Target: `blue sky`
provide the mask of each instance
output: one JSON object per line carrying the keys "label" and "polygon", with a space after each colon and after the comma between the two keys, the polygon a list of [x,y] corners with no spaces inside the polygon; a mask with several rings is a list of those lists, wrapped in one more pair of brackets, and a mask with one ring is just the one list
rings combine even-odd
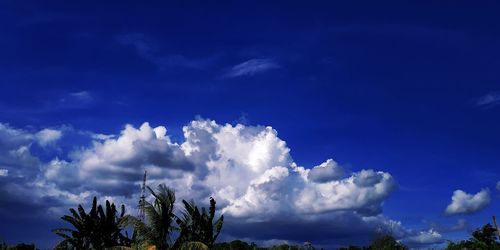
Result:
{"label": "blue sky", "polygon": [[[331,247],[346,243],[363,244],[369,240],[376,226],[399,222],[401,226],[394,230],[409,244],[425,246],[467,236],[469,230],[489,222],[491,214],[500,210],[498,189],[500,156],[500,78],[497,73],[500,63],[500,31],[499,4],[492,1],[473,2],[467,1],[324,1],[300,3],[286,1],[230,2],[166,2],[90,1],[71,3],[64,1],[3,1],[0,6],[0,170],[0,226],[0,236],[10,243],[32,241],[46,248],[58,240],[49,230],[60,224],[58,217],[74,204],[91,201],[85,194],[114,197],[117,202],[133,202],[136,196],[133,182],[145,168],[160,169],[151,181],[171,183],[177,189],[185,188],[177,175],[194,175],[205,185],[194,197],[203,201],[207,194],[220,192],[222,211],[235,218],[224,229],[225,238],[245,238],[262,242],[269,240],[306,241],[286,223],[307,227],[313,243]],[[352,192],[341,197],[343,201],[369,199],[364,203],[330,207],[325,214],[301,203],[302,195],[289,201],[280,196],[297,186],[292,196],[306,187],[321,193],[322,187],[307,170],[326,162],[332,158],[336,163],[319,167],[327,175],[341,169],[344,177],[329,179],[331,185],[353,181]],[[280,213],[297,215],[297,221],[283,222],[278,215],[259,217],[258,223],[232,206],[248,198],[248,188],[266,173],[284,174],[274,164],[286,167],[289,175],[272,190],[281,198],[275,203],[256,203],[259,209],[271,206]],[[227,198],[226,182],[216,189],[209,185],[214,174],[209,166],[211,154],[217,154],[219,167],[234,163],[235,172],[256,171],[247,186],[235,187],[235,197]],[[130,166],[108,160],[100,150],[111,145],[107,152],[132,147],[142,156],[126,160],[135,164],[131,174],[124,175],[122,169]],[[209,131],[210,136],[199,138],[201,148],[220,148],[208,155],[190,155],[185,131]],[[232,154],[219,150],[237,141],[268,156],[260,159],[257,167],[240,152]],[[94,179],[119,181],[123,178],[133,183],[126,187],[104,186],[90,189],[85,183]],[[330,228],[307,222],[313,220],[302,214],[306,210],[339,226]],[[360,171],[371,169],[375,181],[356,186]],[[469,195],[454,195],[461,209],[446,213],[455,190],[462,190]],[[349,230],[340,213],[360,224],[361,231]],[[262,225],[283,233],[256,233]],[[87,166],[86,159],[99,159],[101,165]],[[13,199],[14,189],[25,195],[27,199]],[[384,193],[372,193],[377,183],[384,187]],[[142,143],[118,146],[121,139]],[[360,210],[383,208],[369,215]],[[391,175],[391,179],[384,183],[382,173]],[[50,170],[55,170],[58,180],[51,179]],[[156,128],[166,126],[166,137]],[[333,204],[342,204],[330,193]],[[295,169],[293,164],[304,168],[305,173]],[[269,141],[259,139],[264,134]]]}

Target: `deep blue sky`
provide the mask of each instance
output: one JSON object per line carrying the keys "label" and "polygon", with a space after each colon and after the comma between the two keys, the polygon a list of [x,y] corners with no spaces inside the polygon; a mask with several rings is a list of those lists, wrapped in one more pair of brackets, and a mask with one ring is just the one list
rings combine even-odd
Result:
{"label": "deep blue sky", "polygon": [[[474,227],[487,223],[493,211],[500,211],[496,182],[500,180],[500,104],[500,75],[500,3],[493,1],[331,1],[299,3],[287,1],[182,2],[96,1],[3,1],[0,6],[0,122],[22,129],[70,126],[78,130],[117,135],[126,123],[139,126],[146,121],[155,126],[165,125],[175,141],[182,141],[182,127],[197,117],[212,119],[222,123],[272,126],[287,144],[295,161],[303,166],[316,166],[329,157],[354,171],[371,168],[391,173],[400,186],[384,203],[384,215],[415,228],[428,228],[430,223],[452,225],[460,218],[465,219]],[[444,216],[444,210],[449,203],[453,192],[458,189],[474,194],[487,187],[491,192],[491,204],[484,209],[472,215]],[[13,235],[20,234],[19,230],[7,230],[14,224],[0,223],[0,236],[28,242],[32,239]],[[238,75],[233,74],[236,66],[246,62],[260,64],[261,68]]]}

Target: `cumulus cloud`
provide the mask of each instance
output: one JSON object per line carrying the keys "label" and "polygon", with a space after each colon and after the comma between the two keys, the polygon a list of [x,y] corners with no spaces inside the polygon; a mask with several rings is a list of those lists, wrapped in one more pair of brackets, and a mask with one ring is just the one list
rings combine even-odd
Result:
{"label": "cumulus cloud", "polygon": [[0,123],[0,166],[9,173],[10,176],[23,176],[34,175],[38,171],[39,159],[31,154],[30,148],[32,143],[35,141],[35,135],[29,132],[21,129],[17,129],[5,124]]}
{"label": "cumulus cloud", "polygon": [[402,239],[403,243],[409,246],[416,247],[426,246],[435,244],[439,244],[444,242],[443,236],[438,232],[433,229],[428,229],[430,230],[426,231],[415,232]]}
{"label": "cumulus cloud", "polygon": [[[411,237],[407,241],[434,242],[430,239],[438,235],[434,232],[410,231],[383,215],[382,208],[384,201],[396,188],[396,182],[389,173],[368,169],[348,173],[330,158],[315,168],[300,166],[294,162],[286,142],[279,138],[276,130],[271,127],[219,124],[211,120],[196,120],[183,127],[184,140],[179,143],[171,141],[164,126],[151,127],[147,122],[138,127],[128,125],[116,136],[98,136],[94,133],[88,135],[93,143],[46,162],[39,162],[33,175],[22,184],[11,175],[11,167],[7,178],[0,178],[0,191],[7,193],[17,188],[24,190],[36,189],[36,192],[26,193],[27,197],[33,196],[34,205],[51,214],[63,213],[62,207],[82,202],[94,195],[125,204],[134,212],[139,196],[143,171],[148,170],[148,185],[153,187],[162,182],[175,189],[179,199],[193,199],[199,202],[205,202],[211,196],[215,198],[220,212],[228,218],[225,233],[237,237],[249,236],[255,239],[314,240],[325,245],[331,244],[331,239],[352,241],[351,235],[366,235],[362,240],[368,241],[377,228],[381,227],[397,234],[400,239]],[[0,128],[0,147],[10,154],[29,155],[29,144],[38,141],[37,133],[30,133],[4,126]],[[18,168],[21,174],[28,166]],[[1,136],[6,132],[11,136]],[[1,139],[8,138],[8,142]]]}
{"label": "cumulus cloud", "polygon": [[0,176],[8,176],[8,170],[6,169],[0,169]]}
{"label": "cumulus cloud", "polygon": [[15,148],[29,144],[33,139],[33,135],[21,129],[17,129],[12,127],[7,124],[0,123],[0,150],[5,150]]}
{"label": "cumulus cloud", "polygon": [[40,131],[35,135],[38,142],[42,147],[52,144],[58,140],[62,137],[62,132],[58,130],[50,129],[44,129]]}
{"label": "cumulus cloud", "polygon": [[308,175],[308,179],[313,182],[321,183],[328,182],[334,180],[338,180],[344,177],[345,173],[344,169],[337,164],[333,159],[328,159],[327,161],[323,163],[318,166],[313,167],[309,172]]}
{"label": "cumulus cloud", "polygon": [[250,76],[267,71],[281,67],[272,59],[268,58],[264,58],[262,59],[251,59],[242,63],[236,65],[231,68],[224,76],[228,78],[238,77],[243,76]]}
{"label": "cumulus cloud", "polygon": [[490,197],[490,193],[489,189],[482,189],[481,191],[475,194],[469,194],[461,190],[454,191],[451,204],[448,205],[445,211],[446,215],[466,214],[470,214],[478,211],[484,208],[489,204],[491,199]]}
{"label": "cumulus cloud", "polygon": [[490,92],[481,97],[477,99],[476,104],[479,106],[488,107],[492,107],[498,105],[500,102],[500,92]]}
{"label": "cumulus cloud", "polygon": [[186,157],[178,144],[172,143],[166,133],[166,128],[162,126],[152,128],[147,122],[137,129],[128,124],[117,138],[98,136],[91,147],[71,153],[71,162],[56,159],[47,164],[44,174],[46,178],[55,182],[62,188],[70,188],[90,189],[109,194],[133,194],[132,190],[140,179],[144,170],[148,170],[151,179],[159,177],[165,178],[181,172],[193,170],[194,166]]}
{"label": "cumulus cloud", "polygon": [[453,224],[444,224],[432,222],[429,224],[433,227],[432,228],[441,233],[445,233],[462,231],[470,229],[468,222],[464,219],[459,219]]}

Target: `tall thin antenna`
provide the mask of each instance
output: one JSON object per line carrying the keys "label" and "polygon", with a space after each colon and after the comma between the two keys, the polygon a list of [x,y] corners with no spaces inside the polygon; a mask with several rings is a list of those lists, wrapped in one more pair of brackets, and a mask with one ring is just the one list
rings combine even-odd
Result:
{"label": "tall thin antenna", "polygon": [[496,229],[496,231],[498,235],[498,236],[500,240],[500,232],[496,219],[496,218],[493,214],[492,218],[494,223],[494,225]]}
{"label": "tall thin antenna", "polygon": [[141,194],[139,204],[139,218],[143,223],[145,220],[145,213],[144,209],[145,201],[145,196],[146,180],[147,172],[146,170],[144,171],[143,182],[141,188]]}

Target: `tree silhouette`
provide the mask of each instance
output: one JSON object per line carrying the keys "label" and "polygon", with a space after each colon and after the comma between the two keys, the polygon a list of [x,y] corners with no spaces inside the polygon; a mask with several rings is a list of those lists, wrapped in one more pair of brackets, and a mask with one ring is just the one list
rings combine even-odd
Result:
{"label": "tree silhouette", "polygon": [[210,205],[208,212],[203,206],[200,210],[193,201],[189,202],[183,200],[184,210],[182,217],[177,217],[176,220],[180,230],[180,234],[173,247],[176,248],[187,242],[201,242],[211,249],[222,228],[224,217],[222,216],[217,219],[214,224],[213,220],[215,216],[216,204],[215,200],[210,196]]}
{"label": "tree silhouette", "polygon": [[404,250],[408,249],[406,246],[396,241],[395,238],[389,235],[385,235],[374,240],[368,249],[373,250]]}
{"label": "tree silhouette", "polygon": [[448,250],[477,249],[492,250],[500,250],[500,244],[497,240],[496,229],[489,223],[478,229],[472,233],[472,237],[468,240],[463,240],[457,243],[449,242],[446,248]]}
{"label": "tree silhouette", "polygon": [[173,214],[175,199],[175,192],[163,184],[159,184],[156,192],[149,187],[147,187],[155,199],[153,203],[150,203],[146,201],[141,202],[140,207],[144,210],[147,220],[147,224],[132,216],[127,216],[127,223],[134,226],[134,234],[133,239],[136,244],[143,244],[143,243],[155,245],[158,250],[163,250],[170,249],[170,235],[174,228],[174,212]]}
{"label": "tree silhouette", "polygon": [[124,228],[125,208],[122,204],[119,216],[115,204],[106,200],[105,211],[101,205],[97,205],[97,198],[94,196],[90,212],[87,214],[81,204],[77,207],[78,213],[74,208],[69,209],[71,215],[65,215],[60,218],[71,224],[74,228],[58,228],[51,231],[64,238],[56,247],[58,249],[102,249],[119,245],[130,246],[130,240],[127,236],[122,234],[123,226]]}

